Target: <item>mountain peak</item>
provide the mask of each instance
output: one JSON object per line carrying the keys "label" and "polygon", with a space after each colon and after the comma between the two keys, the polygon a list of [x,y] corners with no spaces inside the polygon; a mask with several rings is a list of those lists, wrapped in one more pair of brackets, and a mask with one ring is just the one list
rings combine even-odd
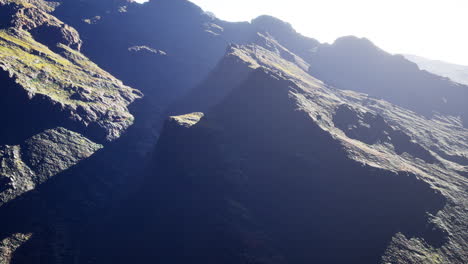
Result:
{"label": "mountain peak", "polygon": [[378,47],[370,40],[367,38],[362,38],[350,35],[351,36],[347,36],[341,37],[336,39],[332,45],[333,46],[337,48],[344,48],[348,50],[359,51],[383,51]]}
{"label": "mountain peak", "polygon": [[289,32],[296,32],[290,23],[288,23],[278,18],[268,15],[261,15],[251,21],[251,24],[257,27],[267,31],[271,30]]}

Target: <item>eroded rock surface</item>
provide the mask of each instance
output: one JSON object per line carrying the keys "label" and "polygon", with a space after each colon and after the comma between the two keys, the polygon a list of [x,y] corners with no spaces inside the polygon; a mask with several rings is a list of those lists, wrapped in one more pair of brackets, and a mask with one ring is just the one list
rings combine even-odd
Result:
{"label": "eroded rock surface", "polygon": [[30,239],[31,235],[32,234],[21,234],[17,233],[19,234],[14,234],[10,237],[6,238],[1,241],[0,242],[0,263],[4,264],[10,263],[13,257],[14,252],[22,245]]}
{"label": "eroded rock surface", "polygon": [[[8,202],[1,207],[0,240],[2,262],[21,263],[40,261],[46,263],[312,263],[466,263],[466,182],[468,154],[467,130],[463,120],[466,107],[465,87],[420,70],[403,58],[384,53],[367,40],[344,38],[331,45],[325,45],[297,33],[288,23],[264,15],[250,22],[230,23],[217,19],[186,0],[153,0],[141,6],[130,0],[8,0],[0,0],[0,82],[2,93],[0,104],[2,129],[0,133],[0,197]],[[148,95],[132,108],[132,116],[127,108],[141,93],[123,84],[117,78]],[[160,131],[167,112],[172,115]],[[182,97],[186,97],[168,110],[168,106]],[[148,156],[160,134],[155,152]],[[97,143],[107,144],[102,151]]]}
{"label": "eroded rock surface", "polygon": [[[1,128],[0,133],[0,206],[2,213],[0,236],[2,241],[1,263],[18,262],[36,260],[40,257],[21,253],[23,247],[43,234],[48,234],[47,228],[37,226],[37,219],[51,219],[50,207],[43,208],[41,204],[37,204],[38,199],[26,199],[39,193],[41,188],[55,177],[72,169],[77,165],[87,160],[104,146],[97,143],[106,144],[119,138],[133,122],[134,118],[127,108],[134,100],[142,97],[142,93],[125,85],[119,80],[100,68],[80,52],[82,41],[77,31],[50,14],[58,4],[39,0],[1,0],[0,5],[0,113]],[[61,234],[52,239],[56,245],[63,244]],[[64,183],[61,188],[68,191],[71,187]],[[35,246],[39,253],[51,243],[43,247]],[[60,223],[54,222],[54,228],[59,228]]]}
{"label": "eroded rock surface", "polygon": [[21,145],[11,146],[5,145],[0,147],[0,206],[24,193],[33,190],[38,185],[46,181],[55,175],[67,169],[90,156],[103,147],[78,134],[62,128],[47,130],[28,139]]}
{"label": "eroded rock surface", "polygon": [[413,111],[430,118],[439,113],[443,115],[450,115],[460,120],[467,128],[468,120],[468,107],[466,103],[468,99],[468,87],[451,81],[445,78],[420,70],[416,64],[407,60],[402,55],[392,55],[380,49],[369,40],[350,36],[337,39],[332,45],[323,45],[318,48],[309,62],[311,66],[309,71],[314,76],[330,85],[340,89],[357,91],[368,94],[375,98],[380,98]]}
{"label": "eroded rock surface", "polygon": [[[121,133],[133,123],[133,117],[128,111],[127,106],[142,95],[138,91],[124,85],[120,81],[101,69],[78,51],[81,41],[77,32],[72,28],[33,5],[19,1],[8,1],[0,4],[0,9],[13,10],[12,21],[11,25],[4,27],[0,32],[0,68],[3,82],[12,81],[3,85],[6,93],[17,96],[16,100],[32,101],[28,104],[49,105],[50,111],[59,117],[58,124],[87,135],[101,142],[114,140],[119,137]],[[53,28],[52,37],[45,32],[40,32],[42,27]],[[41,43],[41,37],[52,43]],[[14,100],[13,98],[3,97],[2,100]]]}
{"label": "eroded rock surface", "polygon": [[[153,241],[146,254],[138,255],[138,261],[149,259],[182,263],[189,260],[207,263],[242,263],[246,262],[277,263],[309,263],[315,261],[322,263],[464,263],[466,259],[465,223],[467,216],[464,209],[466,178],[459,173],[464,167],[437,154],[433,149],[466,155],[468,130],[461,125],[442,118],[429,120],[413,112],[363,94],[331,88],[307,73],[300,65],[260,46],[233,46],[227,53],[230,62],[237,56],[237,68],[246,67],[242,81],[233,87],[227,78],[224,86],[221,78],[212,77],[220,89],[230,88],[216,106],[207,111],[201,120],[188,128],[182,123],[178,128],[169,120],[160,139],[146,187],[139,203],[148,220],[140,223],[146,235],[124,234],[132,240]],[[184,253],[174,257],[182,246]],[[215,69],[214,74],[228,71]],[[216,86],[206,85],[210,91]],[[133,222],[127,219],[124,226]]]}

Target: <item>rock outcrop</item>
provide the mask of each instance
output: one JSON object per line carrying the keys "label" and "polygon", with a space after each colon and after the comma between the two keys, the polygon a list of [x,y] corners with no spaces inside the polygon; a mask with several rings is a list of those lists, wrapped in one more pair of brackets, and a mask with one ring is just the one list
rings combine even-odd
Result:
{"label": "rock outcrop", "polygon": [[25,101],[36,101],[39,105],[50,104],[56,115],[60,115],[64,123],[73,123],[79,129],[83,130],[87,127],[94,127],[95,133],[90,133],[86,136],[92,137],[101,142],[118,138],[121,132],[134,122],[126,106],[141,96],[140,92],[124,85],[119,81],[90,61],[76,50],[59,43],[57,47],[63,50],[63,54],[58,54],[52,51],[47,47],[36,41],[28,31],[11,27],[0,32],[0,64],[2,78],[6,83],[9,79],[13,80],[4,88],[6,93],[13,94]]}
{"label": "rock outcrop", "polygon": [[[444,138],[466,156],[468,130],[447,120],[429,120],[411,111],[359,93],[330,88],[311,76],[298,65],[260,46],[231,46],[225,60],[238,62],[233,71],[245,67],[242,81],[222,93],[226,95],[196,123],[188,127],[178,120],[186,120],[185,116],[171,118],[166,125],[159,142],[145,188],[138,202],[140,209],[149,219],[139,223],[145,235],[123,233],[133,241],[151,241],[146,253],[135,257],[140,263],[148,259],[160,261],[218,263],[308,263],[315,261],[322,263],[461,263],[465,261],[466,243],[463,232],[467,216],[463,207],[466,195],[460,187],[466,185],[464,176],[458,172],[463,166],[440,156],[430,148],[442,150],[448,145],[437,140]],[[218,77],[218,89],[226,88]],[[119,240],[128,251],[133,247]],[[213,74],[227,72],[218,68]],[[127,219],[124,225],[131,225],[132,220]],[[207,89],[213,92],[214,86],[208,85]],[[131,211],[139,219],[143,216]],[[122,258],[120,264],[130,260]],[[178,248],[184,248],[182,255]]]}
{"label": "rock outcrop", "polygon": [[321,45],[311,59],[310,74],[337,88],[356,91],[368,94],[376,98],[380,98],[411,110],[430,118],[437,114],[450,115],[461,120],[466,127],[468,123],[468,107],[466,103],[468,99],[468,87],[419,69],[417,65],[407,60],[402,55],[392,55],[380,49],[367,39],[360,39],[351,36],[338,39],[331,45]]}
{"label": "rock outcrop", "polygon": [[58,128],[51,130],[47,130],[28,139],[22,145],[12,146],[0,146],[0,206],[28,191],[35,189],[37,185],[43,183],[55,175],[75,165],[80,161],[89,157],[102,147],[102,146],[92,142],[79,134],[69,131],[63,128]]}
{"label": "rock outcrop", "polygon": [[50,49],[56,51],[61,51],[56,45],[62,44],[74,49],[78,50],[81,48],[82,42],[78,33],[75,29],[67,25],[58,19],[46,12],[52,10],[52,6],[48,9],[44,10],[37,6],[26,1],[0,1],[2,12],[5,16],[5,23],[2,23],[1,28],[14,28],[18,30],[29,31],[35,40],[45,45]]}
{"label": "rock outcrop", "polygon": [[0,263],[10,263],[16,250],[31,238],[31,234],[13,234],[10,238],[6,238],[0,242]]}
{"label": "rock outcrop", "polygon": [[[0,5],[1,21],[0,28],[0,122],[2,126],[0,133],[0,207],[4,207],[21,197],[36,190],[39,186],[90,157],[106,144],[119,138],[132,123],[134,118],[130,113],[127,106],[142,96],[141,92],[124,85],[122,82],[100,68],[79,51],[82,42],[77,31],[50,14],[56,5],[38,0],[11,1],[1,0]],[[2,236],[5,243],[4,247],[15,244],[18,239],[9,240]],[[17,219],[2,219],[3,228],[8,229],[8,225],[3,224],[12,220],[21,221]],[[11,235],[24,233],[18,232]]]}
{"label": "rock outcrop", "polygon": [[187,0],[153,0],[142,5],[130,0],[0,0],[0,188],[0,263],[227,263],[466,263],[468,146],[466,123],[466,87],[423,71],[400,56],[391,56],[366,40],[349,37],[328,45],[298,34],[289,23],[264,15],[250,22],[231,23],[220,20]]}

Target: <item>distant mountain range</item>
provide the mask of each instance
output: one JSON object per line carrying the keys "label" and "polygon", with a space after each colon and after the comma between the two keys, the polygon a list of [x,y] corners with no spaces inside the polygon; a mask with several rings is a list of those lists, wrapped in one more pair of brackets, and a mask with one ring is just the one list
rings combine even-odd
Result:
{"label": "distant mountain range", "polygon": [[468,86],[441,76],[455,68],[438,63],[430,70],[424,61],[386,53],[367,39],[347,35],[328,45],[300,34],[288,23],[270,16],[261,16],[249,22],[233,23],[218,19],[187,0],[153,0],[140,5],[131,0],[0,0],[0,191],[0,264],[111,264],[127,263],[280,264],[339,264],[468,263]]}
{"label": "distant mountain range", "polygon": [[468,85],[468,66],[459,65],[445,62],[438,60],[433,60],[418,56],[414,55],[410,55],[406,54],[405,58],[417,64],[423,70],[445,77],[449,78],[454,81],[463,84]]}

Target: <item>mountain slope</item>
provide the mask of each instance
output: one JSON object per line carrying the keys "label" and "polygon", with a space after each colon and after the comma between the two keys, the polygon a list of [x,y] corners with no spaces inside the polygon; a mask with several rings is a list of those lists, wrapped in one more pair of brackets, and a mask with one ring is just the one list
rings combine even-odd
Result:
{"label": "mountain slope", "polygon": [[[0,255],[1,263],[8,263],[13,257],[13,252],[33,237],[38,236],[41,227],[37,227],[28,230],[18,229],[14,233],[10,231],[25,221],[37,221],[40,215],[24,216],[41,207],[46,220],[50,209],[39,206],[32,201],[23,199],[37,192],[56,178],[60,178],[62,174],[92,157],[106,145],[119,138],[133,122],[134,118],[127,108],[131,103],[142,96],[140,92],[125,85],[119,80],[100,68],[80,52],[82,42],[77,31],[50,14],[55,5],[40,1],[11,1],[1,0],[0,5],[0,85],[1,89],[0,106],[0,121],[2,125],[0,132],[0,207],[2,211],[1,230],[1,245]],[[63,185],[64,191],[71,188],[67,185]]]}
{"label": "mountain slope", "polygon": [[340,89],[346,89],[366,93],[377,98],[380,98],[409,109],[430,118],[435,114],[450,115],[460,119],[466,127],[468,123],[468,107],[466,103],[468,99],[468,88],[441,77],[419,69],[417,65],[407,60],[401,55],[390,55],[377,47],[367,39],[359,39],[355,37],[344,37],[336,40],[334,44],[321,46],[314,55],[311,65],[310,73],[328,84]]}
{"label": "mountain slope", "polygon": [[417,64],[423,70],[425,70],[434,74],[449,78],[454,81],[468,86],[468,66],[458,65],[436,60],[432,60],[424,58],[419,56],[405,54],[404,57],[413,62]]}
{"label": "mountain slope", "polygon": [[[102,134],[90,135],[101,141],[114,139],[118,137],[120,132],[128,127],[134,119],[128,112],[126,106],[134,100],[140,97],[140,93],[126,86],[91,62],[79,52],[81,41],[77,32],[57,19],[33,6],[9,3],[1,6],[6,12],[12,12],[10,25],[2,25],[3,29],[0,35],[2,47],[1,53],[3,78],[12,78],[20,87],[14,89],[24,89],[23,93],[27,100],[50,101],[50,105],[60,105],[56,111],[58,115],[62,115],[64,120],[69,119],[78,126],[96,126],[96,132]],[[16,93],[21,96],[21,91],[6,91],[12,94]]]}
{"label": "mountain slope", "polygon": [[[0,2],[0,13],[9,14],[9,23],[2,23],[0,31],[0,82],[2,86],[2,96],[0,100],[0,109],[2,113],[0,120],[4,127],[0,132],[0,143],[5,152],[2,156],[2,179],[7,185],[2,184],[1,204],[33,188],[35,184],[42,183],[48,178],[88,157],[101,147],[86,138],[102,143],[114,140],[133,123],[133,118],[126,106],[141,96],[141,93],[127,86],[97,66],[79,52],[81,41],[77,32],[59,20],[37,7],[21,1]],[[18,156],[20,151],[17,146],[25,144],[31,147],[21,148],[21,156],[36,155],[43,155],[43,158],[35,161],[35,166],[43,168],[36,176],[26,165],[14,165],[27,161]],[[45,136],[50,138],[50,148],[54,150],[40,154],[34,153],[33,148],[43,149],[41,141],[35,141]],[[47,159],[62,155],[60,164],[48,163]],[[27,187],[15,187],[27,183]]]}
{"label": "mountain slope", "polygon": [[[354,92],[331,89],[305,72],[301,67],[260,46],[232,46],[220,68],[213,71],[214,75],[228,72],[226,67],[232,67],[234,73],[247,73],[218,104],[202,115],[197,113],[169,118],[159,141],[145,187],[140,197],[129,204],[132,218],[125,218],[121,226],[136,226],[134,219],[138,219],[138,228],[145,231],[120,234],[127,242],[117,239],[116,243],[127,250],[127,254],[114,258],[111,262],[124,263],[131,260],[139,262],[156,261],[215,263],[309,263],[314,260],[323,263],[464,263],[466,243],[463,233],[467,216],[462,208],[467,195],[459,187],[466,186],[466,166],[442,158],[435,150],[442,151],[448,145],[434,139],[447,137],[462,157],[467,155],[466,139],[468,130],[442,120],[429,120],[403,108]],[[221,76],[212,76],[220,89],[224,87]],[[134,244],[145,245],[144,253]],[[208,94],[213,91],[213,86],[207,84]],[[228,77],[225,85],[232,83]]]}
{"label": "mountain slope", "polygon": [[[466,263],[466,181],[468,161],[468,135],[464,121],[466,95],[459,90],[466,88],[424,71],[401,57],[388,55],[366,40],[345,38],[332,45],[325,45],[297,33],[288,23],[264,15],[250,22],[228,23],[205,13],[195,5],[185,0],[154,0],[142,5],[129,0],[34,0],[12,1],[0,0],[0,62],[5,71],[0,76],[2,114],[0,119],[7,129],[0,130],[0,197],[5,202],[0,209],[0,239],[0,263],[311,263]],[[168,113],[177,115],[163,123]]]}

